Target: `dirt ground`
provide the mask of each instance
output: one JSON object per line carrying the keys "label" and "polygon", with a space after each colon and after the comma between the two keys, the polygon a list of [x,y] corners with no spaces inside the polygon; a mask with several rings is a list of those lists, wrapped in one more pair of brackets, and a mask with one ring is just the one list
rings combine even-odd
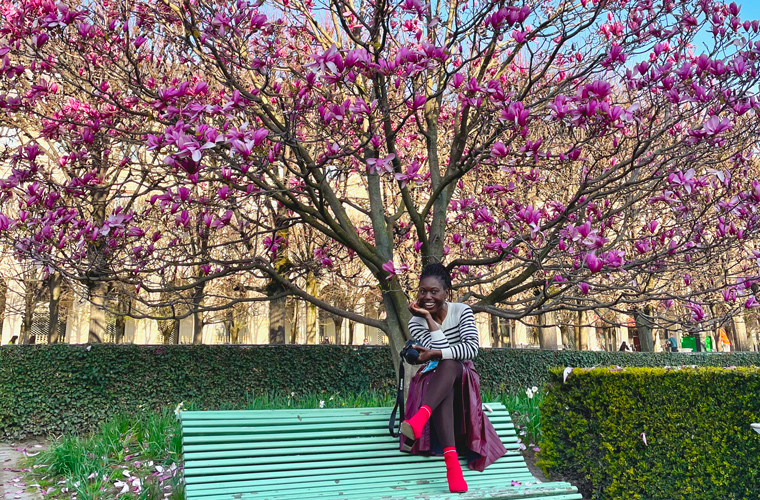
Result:
{"label": "dirt ground", "polygon": [[529,449],[522,451],[523,458],[524,458],[529,470],[533,476],[537,479],[542,482],[549,482],[550,480],[545,476],[540,468],[536,464],[537,459],[536,454],[533,450]]}
{"label": "dirt ground", "polygon": [[39,488],[27,483],[21,477],[22,467],[20,463],[26,456],[26,454],[36,454],[44,448],[45,443],[41,441],[25,441],[16,443],[0,443],[0,500],[40,500],[44,497],[39,493]]}

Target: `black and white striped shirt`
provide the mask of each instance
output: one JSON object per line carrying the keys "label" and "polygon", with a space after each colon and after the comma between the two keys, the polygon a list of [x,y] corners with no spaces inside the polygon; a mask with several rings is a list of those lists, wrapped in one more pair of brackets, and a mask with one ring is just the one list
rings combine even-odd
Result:
{"label": "black and white striped shirt", "polygon": [[462,360],[471,359],[477,356],[479,345],[478,332],[474,320],[472,309],[467,304],[447,302],[448,309],[447,314],[442,325],[438,325],[440,329],[430,333],[426,320],[420,317],[413,316],[408,324],[411,335],[424,347],[442,351],[442,359],[453,359]]}

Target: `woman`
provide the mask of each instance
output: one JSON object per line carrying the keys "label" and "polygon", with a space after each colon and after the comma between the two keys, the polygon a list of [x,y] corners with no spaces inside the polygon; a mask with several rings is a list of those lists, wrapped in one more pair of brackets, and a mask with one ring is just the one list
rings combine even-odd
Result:
{"label": "woman", "polygon": [[627,344],[625,341],[623,341],[619,349],[619,351],[630,352],[631,350],[631,349]]}
{"label": "woman", "polygon": [[507,452],[492,425],[483,413],[479,389],[479,378],[471,360],[478,354],[478,334],[471,308],[464,304],[451,302],[451,277],[442,264],[430,264],[423,269],[420,279],[417,300],[408,306],[413,316],[409,322],[410,332],[419,344],[414,347],[419,351],[419,361],[427,365],[412,378],[407,403],[407,412],[413,416],[401,423],[401,450],[424,455],[443,455],[446,466],[450,492],[466,492],[467,488],[458,459],[458,451],[466,455],[469,469],[481,471]]}

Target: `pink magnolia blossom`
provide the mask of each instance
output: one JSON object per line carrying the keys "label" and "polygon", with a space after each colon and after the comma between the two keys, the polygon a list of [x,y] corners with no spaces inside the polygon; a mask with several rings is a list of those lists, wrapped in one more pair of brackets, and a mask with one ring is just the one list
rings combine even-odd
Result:
{"label": "pink magnolia blossom", "polygon": [[390,280],[397,276],[403,275],[405,273],[409,270],[409,266],[405,263],[396,268],[392,260],[390,260],[382,265],[382,269],[388,273],[387,280]]}
{"label": "pink magnolia blossom", "polygon": [[382,158],[370,158],[366,159],[367,169],[369,173],[377,175],[381,175],[386,172],[389,173],[393,173],[393,167],[392,162],[396,155],[394,154],[390,154]]}

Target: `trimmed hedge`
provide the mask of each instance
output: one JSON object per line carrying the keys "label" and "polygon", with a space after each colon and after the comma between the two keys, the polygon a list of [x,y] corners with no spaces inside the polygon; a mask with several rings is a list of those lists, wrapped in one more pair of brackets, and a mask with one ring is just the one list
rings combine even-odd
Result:
{"label": "trimmed hedge", "polygon": [[571,481],[589,499],[691,500],[760,499],[760,436],[749,427],[751,423],[760,421],[760,368],[740,368],[731,369],[713,368],[643,368],[574,370],[563,384],[561,370],[553,370],[541,409],[543,437],[540,465],[552,476]]}
{"label": "trimmed hedge", "polygon": [[[365,390],[393,391],[395,384],[390,350],[386,347],[312,346],[275,345],[269,346],[148,346],[101,344],[91,346],[61,344],[49,346],[4,346],[0,348],[0,439],[90,431],[109,416],[127,411],[153,410],[191,401],[203,408],[235,407],[243,405],[254,395],[265,393],[283,395],[294,392],[300,395],[324,392],[354,393]],[[718,365],[743,365],[760,364],[760,353],[704,354],[622,353],[496,349],[482,349],[476,361],[483,390],[492,393],[510,392],[545,384],[549,367],[610,365],[655,366],[682,364]]]}
{"label": "trimmed hedge", "polygon": [[8,346],[0,349],[0,439],[38,435],[51,435],[95,430],[100,422],[113,415],[127,411],[156,410],[191,401],[203,408],[241,407],[254,394],[269,394],[354,392],[371,389],[390,389],[393,385],[394,372],[389,349],[367,348],[356,349],[340,346],[316,346],[304,347],[261,346],[246,348],[235,346],[148,346],[101,344],[88,346],[59,344],[50,346]]}

